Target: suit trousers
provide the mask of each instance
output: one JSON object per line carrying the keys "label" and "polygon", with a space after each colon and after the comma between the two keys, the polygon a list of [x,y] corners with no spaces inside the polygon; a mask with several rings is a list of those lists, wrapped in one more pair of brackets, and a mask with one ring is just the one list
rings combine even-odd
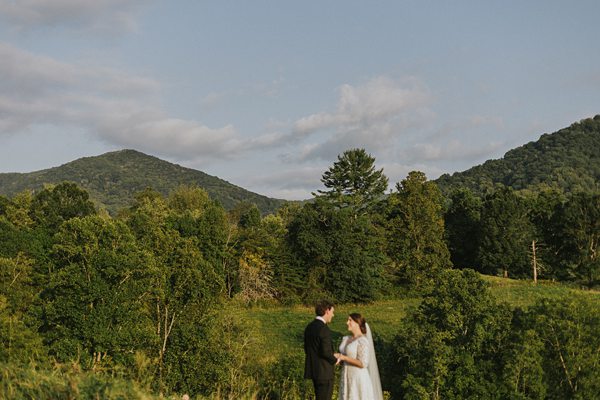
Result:
{"label": "suit trousers", "polygon": [[334,380],[332,379],[330,380],[326,380],[322,381],[322,380],[316,381],[318,380],[313,380],[314,389],[315,395],[315,400],[331,400],[333,392]]}

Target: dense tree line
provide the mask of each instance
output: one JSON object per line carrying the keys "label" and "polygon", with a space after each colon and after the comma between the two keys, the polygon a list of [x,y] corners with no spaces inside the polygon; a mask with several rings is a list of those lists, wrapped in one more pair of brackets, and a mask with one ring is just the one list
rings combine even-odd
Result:
{"label": "dense tree line", "polygon": [[450,197],[450,203],[445,214],[446,234],[453,264],[456,268],[472,268],[482,273],[526,279],[533,279],[534,275],[553,280],[574,282],[590,287],[596,287],[600,280],[600,262],[598,257],[600,233],[600,194],[582,192],[566,195],[557,191],[544,191],[533,194],[523,194],[506,187],[501,187],[482,198],[478,198],[467,189],[456,190]]}
{"label": "dense tree line", "polygon": [[[590,286],[598,285],[600,263],[597,253],[600,234],[600,195],[583,192],[567,196],[560,192],[518,193],[503,186],[481,198],[464,188],[445,199],[436,184],[415,170],[386,194],[388,180],[363,148],[345,151],[321,179],[325,187],[306,204],[286,204],[274,214],[263,216],[255,205],[241,202],[229,212],[197,187],[181,186],[166,196],[150,188],[138,193],[132,204],[113,217],[95,208],[86,191],[69,182],[0,199],[0,362],[15,364],[77,361],[85,370],[112,373],[142,382],[155,392],[211,393],[218,381],[223,392],[235,393],[244,359],[244,327],[226,311],[232,301],[244,304],[266,301],[309,304],[324,296],[340,303],[370,302],[407,289],[425,298],[394,344],[395,358],[387,366],[400,372],[394,378],[403,385],[397,396],[418,398],[470,398],[485,392],[505,393],[508,387],[485,387],[510,376],[517,398],[545,398],[552,375],[539,373],[538,368],[557,365],[555,355],[541,340],[577,347],[570,337],[549,339],[557,327],[543,318],[555,318],[559,325],[570,309],[544,303],[520,315],[492,302],[470,268],[482,273],[530,279],[535,265],[541,278],[578,282]],[[595,388],[590,377],[572,376],[579,364],[552,371],[563,384],[556,390],[571,394]],[[589,328],[598,333],[597,316],[584,301],[578,317],[594,321]],[[399,368],[393,363],[405,359]]]}

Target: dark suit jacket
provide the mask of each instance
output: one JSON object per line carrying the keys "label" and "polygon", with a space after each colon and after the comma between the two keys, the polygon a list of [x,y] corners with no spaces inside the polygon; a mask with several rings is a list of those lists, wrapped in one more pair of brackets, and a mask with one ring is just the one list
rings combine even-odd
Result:
{"label": "dark suit jacket", "polygon": [[331,336],[331,332],[327,325],[319,319],[315,319],[307,326],[304,333],[305,367],[304,379],[311,379],[314,381],[334,380],[334,365],[337,361],[333,353],[333,349]]}

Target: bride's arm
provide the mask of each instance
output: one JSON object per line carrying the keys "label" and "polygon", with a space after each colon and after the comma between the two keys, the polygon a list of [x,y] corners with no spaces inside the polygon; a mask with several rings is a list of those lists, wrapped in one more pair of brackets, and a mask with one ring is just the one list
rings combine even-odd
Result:
{"label": "bride's arm", "polygon": [[364,367],[362,362],[360,360],[352,358],[342,354],[341,356],[340,354],[340,360],[346,363],[357,367],[362,368]]}
{"label": "bride's arm", "polygon": [[367,366],[368,362],[369,353],[368,348],[362,339],[358,344],[357,354],[357,358],[352,358],[342,354],[339,359],[349,364],[360,368],[364,368]]}

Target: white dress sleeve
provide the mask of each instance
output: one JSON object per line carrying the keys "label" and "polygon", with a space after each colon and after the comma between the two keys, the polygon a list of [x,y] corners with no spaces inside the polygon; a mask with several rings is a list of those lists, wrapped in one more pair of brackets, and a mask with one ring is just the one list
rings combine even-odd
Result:
{"label": "white dress sleeve", "polygon": [[357,359],[363,364],[363,368],[368,368],[370,357],[370,352],[368,342],[363,336],[358,342],[357,345]]}

